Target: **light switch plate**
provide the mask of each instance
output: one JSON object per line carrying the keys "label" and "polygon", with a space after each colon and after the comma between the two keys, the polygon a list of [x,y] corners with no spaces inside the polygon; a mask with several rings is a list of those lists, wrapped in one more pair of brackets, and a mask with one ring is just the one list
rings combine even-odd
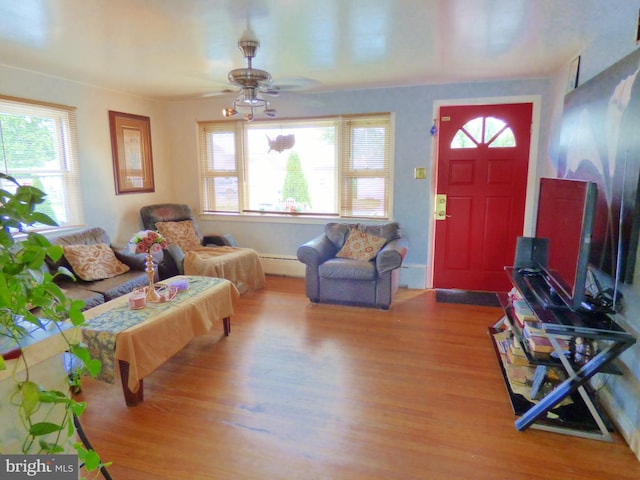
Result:
{"label": "light switch plate", "polygon": [[426,168],[422,167],[419,167],[414,169],[414,179],[426,179]]}

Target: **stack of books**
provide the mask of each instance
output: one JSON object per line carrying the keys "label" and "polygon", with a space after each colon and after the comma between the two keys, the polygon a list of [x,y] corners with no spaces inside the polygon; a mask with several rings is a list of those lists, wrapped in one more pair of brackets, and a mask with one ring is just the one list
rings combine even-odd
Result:
{"label": "stack of books", "polygon": [[[530,351],[537,353],[551,353],[555,350],[547,334],[540,324],[535,322],[528,322],[522,330],[523,336],[528,343]],[[569,351],[569,336],[559,336],[555,336],[558,345],[561,351]]]}
{"label": "stack of books", "polygon": [[523,328],[528,323],[533,322],[537,324],[538,320],[534,313],[531,309],[526,301],[522,299],[515,299],[512,301],[513,307],[513,312],[516,319],[520,327]]}
{"label": "stack of books", "polygon": [[498,347],[506,362],[510,364],[524,366],[528,366],[529,364],[524,351],[518,340],[513,335],[509,330],[494,334],[494,338]]}
{"label": "stack of books", "polygon": [[[529,350],[533,356],[540,355],[546,355],[555,351],[547,334],[538,320],[538,319],[525,300],[514,298],[512,301],[514,316],[519,328],[522,333],[523,339],[527,342]],[[570,337],[556,337],[559,346],[562,351],[569,351],[569,341]]]}

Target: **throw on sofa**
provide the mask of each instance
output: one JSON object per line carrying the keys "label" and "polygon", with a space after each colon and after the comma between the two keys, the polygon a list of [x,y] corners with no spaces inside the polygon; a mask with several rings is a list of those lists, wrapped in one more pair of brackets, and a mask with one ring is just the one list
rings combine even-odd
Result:
{"label": "throw on sofa", "polygon": [[[140,209],[140,213],[142,224],[145,229],[154,230],[158,229],[157,223],[175,222],[188,223],[189,228],[197,238],[197,245],[202,246],[210,245],[213,246],[237,246],[235,239],[230,235],[226,234],[204,235],[200,232],[194,218],[191,208],[185,204],[164,203],[144,206]],[[164,257],[159,266],[161,280],[180,274],[184,273],[182,263],[184,259],[184,251],[176,244],[170,244],[164,253]]]}
{"label": "throw on sofa", "polygon": [[192,211],[188,205],[166,203],[141,207],[140,211],[142,222],[146,229],[156,229],[169,242],[160,269],[161,278],[178,274],[195,275],[224,278],[231,281],[241,294],[250,291],[263,288],[265,284],[265,276],[262,264],[257,252],[249,248],[238,247],[233,237],[227,234],[205,235],[201,234],[193,217]]}
{"label": "throw on sofa", "polygon": [[52,273],[56,272],[59,266],[63,266],[70,270],[76,276],[76,282],[66,276],[61,275],[57,277],[57,282],[70,298],[85,301],[85,310],[128,293],[136,288],[148,285],[148,279],[146,271],[145,255],[135,255],[119,251],[111,247],[109,237],[105,230],[98,227],[84,230],[77,233],[60,236],[52,240],[51,244],[64,246],[64,255],[57,263],[47,265]]}
{"label": "throw on sofa", "polygon": [[325,226],[324,233],[300,246],[297,251],[297,258],[306,265],[305,287],[307,297],[314,303],[342,303],[388,309],[399,284],[400,268],[408,250],[408,240],[401,235],[399,224],[395,222],[381,225],[372,225],[329,223]]}

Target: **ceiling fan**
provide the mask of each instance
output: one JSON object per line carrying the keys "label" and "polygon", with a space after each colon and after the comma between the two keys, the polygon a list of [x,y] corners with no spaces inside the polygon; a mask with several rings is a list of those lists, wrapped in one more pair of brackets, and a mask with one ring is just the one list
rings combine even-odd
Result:
{"label": "ceiling fan", "polygon": [[247,67],[231,70],[228,75],[228,79],[231,84],[240,87],[240,91],[237,97],[232,101],[232,106],[222,110],[225,117],[231,117],[240,114],[244,114],[245,120],[251,121],[255,118],[255,114],[261,111],[266,116],[272,118],[276,117],[276,110],[270,107],[269,103],[264,97],[265,95],[276,96],[279,94],[280,88],[272,86],[272,78],[270,74],[264,70],[258,69],[252,67],[252,61],[260,44],[257,40],[249,40],[243,39],[238,42],[238,46],[247,62]]}

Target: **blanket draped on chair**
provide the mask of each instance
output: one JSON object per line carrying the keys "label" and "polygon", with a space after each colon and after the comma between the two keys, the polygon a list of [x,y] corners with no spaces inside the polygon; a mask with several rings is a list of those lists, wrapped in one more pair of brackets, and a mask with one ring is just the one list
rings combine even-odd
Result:
{"label": "blanket draped on chair", "polygon": [[261,262],[256,251],[248,248],[230,247],[201,247],[186,252],[184,258],[184,275],[194,275],[223,278],[232,281],[240,293],[263,288],[265,284],[265,276]]}

